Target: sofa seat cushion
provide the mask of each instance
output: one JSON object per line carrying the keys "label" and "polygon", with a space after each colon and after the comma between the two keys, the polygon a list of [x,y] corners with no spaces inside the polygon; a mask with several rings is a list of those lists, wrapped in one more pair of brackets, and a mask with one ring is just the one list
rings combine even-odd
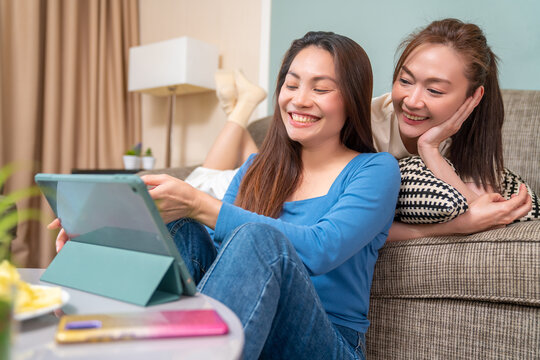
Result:
{"label": "sofa seat cushion", "polygon": [[438,298],[502,302],[540,306],[540,221],[522,222],[503,228],[466,236],[457,236],[435,237],[387,243],[380,251],[378,260],[376,264],[371,294],[372,299],[383,298],[433,299]]}
{"label": "sofa seat cushion", "polygon": [[393,360],[443,359],[462,360],[480,359],[485,360],[516,359],[537,359],[540,349],[540,330],[538,324],[540,308],[513,304],[442,299],[379,299],[370,305],[369,319],[372,323],[366,334],[368,359]]}

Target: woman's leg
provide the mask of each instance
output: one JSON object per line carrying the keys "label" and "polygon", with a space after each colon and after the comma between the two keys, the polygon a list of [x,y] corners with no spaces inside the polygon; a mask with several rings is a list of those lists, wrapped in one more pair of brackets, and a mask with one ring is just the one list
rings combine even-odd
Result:
{"label": "woman's leg", "polygon": [[244,134],[244,136],[242,140],[242,154],[240,155],[241,161],[240,165],[239,166],[243,164],[248,158],[251,154],[259,152],[258,151],[258,147],[255,142],[250,133],[246,130]]}
{"label": "woman's leg", "polygon": [[246,160],[249,155],[258,151],[257,147],[250,134],[246,129],[249,120],[253,112],[258,105],[266,96],[266,92],[258,86],[252,83],[239,71],[218,70],[215,75],[216,87],[217,96],[223,109],[228,117],[225,125],[214,142],[202,166],[209,169],[224,170],[234,169],[240,166]]}
{"label": "woman's leg", "polygon": [[218,69],[215,74],[216,94],[222,108],[228,117],[232,112],[237,102],[238,94],[236,87],[235,80],[235,75],[234,71],[230,70]]}
{"label": "woman's leg", "polygon": [[257,147],[253,139],[247,130],[243,127],[234,122],[227,121],[214,142],[203,163],[203,167],[211,169],[222,170],[226,170],[238,168],[246,160],[249,155],[258,151]]}
{"label": "woman's leg", "polygon": [[234,74],[237,93],[237,100],[233,110],[228,117],[228,121],[236,122],[243,127],[246,127],[249,120],[253,112],[258,105],[258,104],[262,102],[266,96],[266,92],[260,87],[252,83],[245,77],[241,71],[235,70]]}
{"label": "woman's leg", "polygon": [[[305,268],[293,247],[283,234],[270,226],[259,224],[247,224],[236,229],[222,246],[215,261],[198,286],[200,291],[222,302],[235,312],[244,326],[245,338],[244,358],[248,360],[257,358],[296,359],[362,359],[363,335],[349,329],[342,334],[329,320]],[[355,352],[360,340],[360,348]]]}
{"label": "woman's leg", "polygon": [[216,257],[217,251],[213,242],[204,226],[195,220],[187,218],[182,218],[166,225],[174,241],[177,248],[193,278],[195,284],[198,284],[212,264]]}

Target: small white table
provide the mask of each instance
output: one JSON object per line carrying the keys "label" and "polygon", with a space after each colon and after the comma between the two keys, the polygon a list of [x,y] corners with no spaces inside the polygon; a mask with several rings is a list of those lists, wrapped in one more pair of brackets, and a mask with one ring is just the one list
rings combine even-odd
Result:
{"label": "small white table", "polygon": [[[69,293],[70,299],[68,303],[54,313],[16,323],[16,327],[12,349],[12,360],[49,359],[139,359],[151,360],[174,359],[241,359],[244,340],[243,328],[239,320],[233,312],[220,302],[200,293],[193,297],[185,296],[180,300],[164,304],[148,307],[142,307],[118,301],[89,293],[68,288],[62,288]],[[229,327],[229,334],[220,336],[130,341],[62,345],[55,342],[54,338],[59,319],[62,314],[116,313],[121,312],[143,312],[176,309],[202,309],[205,308],[214,308],[227,323]],[[18,269],[22,279],[32,284],[53,285],[38,281],[44,269]]]}

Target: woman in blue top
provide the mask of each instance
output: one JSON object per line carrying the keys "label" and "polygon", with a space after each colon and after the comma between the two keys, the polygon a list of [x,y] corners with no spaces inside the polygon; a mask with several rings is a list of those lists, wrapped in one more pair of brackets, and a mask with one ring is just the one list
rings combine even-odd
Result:
{"label": "woman in blue top", "polygon": [[[370,105],[372,93],[372,73],[368,57],[362,48],[349,38],[327,32],[311,32],[294,42],[286,54],[278,76],[274,117],[266,138],[258,154],[249,158],[235,177],[222,202],[175,178],[165,175],[151,175],[142,177],[146,184],[154,187],[149,193],[155,199],[181,253],[187,261],[200,292],[219,300],[235,312],[244,326],[246,342],[243,355],[246,359],[267,358],[292,359],[365,359],[365,333],[369,324],[367,319],[369,296],[375,262],[392,223],[400,181],[399,169],[396,160],[389,153],[375,153],[370,129]],[[214,230],[212,238],[202,224]]]}

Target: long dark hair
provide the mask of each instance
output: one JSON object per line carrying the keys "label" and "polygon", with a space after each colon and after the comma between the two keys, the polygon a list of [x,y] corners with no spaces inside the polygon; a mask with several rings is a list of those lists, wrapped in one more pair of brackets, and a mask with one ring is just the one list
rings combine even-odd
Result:
{"label": "long dark hair", "polygon": [[258,154],[242,180],[235,204],[245,209],[264,215],[276,218],[280,215],[284,201],[296,190],[301,178],[303,165],[301,158],[301,144],[290,139],[283,123],[278,102],[280,92],[292,62],[299,52],[308,46],[316,46],[329,52],[333,57],[339,90],[342,95],[347,118],[340,134],[340,140],[346,147],[359,152],[375,152],[371,135],[370,108],[373,85],[372,71],[368,56],[359,44],[348,38],[331,32],[308,32],[305,36],[294,41],[285,55],[278,75],[274,99],[274,115],[269,129]]}
{"label": "long dark hair", "polygon": [[401,45],[398,49],[404,49],[394,69],[393,82],[397,80],[402,67],[408,56],[419,46],[425,44],[442,44],[450,47],[456,51],[466,63],[465,75],[469,82],[467,96],[471,96],[479,86],[484,86],[484,95],[481,101],[461,127],[459,131],[453,135],[449,154],[449,158],[462,178],[471,178],[477,186],[484,186],[491,185],[496,191],[500,191],[500,178],[503,168],[502,135],[502,127],[504,119],[504,107],[498,81],[497,58],[488,45],[482,30],[476,24],[464,23],[456,19],[445,19],[433,22],[421,31],[411,34]]}

